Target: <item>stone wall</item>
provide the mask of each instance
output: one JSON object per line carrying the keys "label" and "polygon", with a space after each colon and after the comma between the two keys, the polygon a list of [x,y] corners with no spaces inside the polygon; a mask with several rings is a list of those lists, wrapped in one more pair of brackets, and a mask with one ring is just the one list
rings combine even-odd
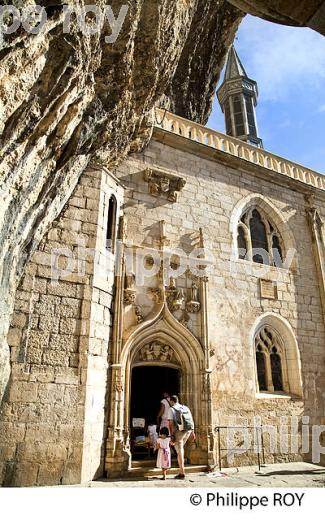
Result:
{"label": "stone wall", "polygon": [[[312,246],[312,236],[307,217],[304,193],[297,184],[288,184],[277,176],[250,165],[242,161],[240,167],[227,157],[222,161],[204,158],[194,143],[179,145],[179,138],[170,146],[162,142],[167,136],[158,132],[143,154],[135,154],[116,170],[116,174],[128,188],[126,199],[125,214],[128,223],[128,238],[137,244],[154,243],[154,234],[158,235],[158,222],[164,219],[167,238],[171,247],[178,247],[189,253],[197,242],[199,227],[203,228],[205,246],[214,254],[214,265],[208,279],[210,362],[212,370],[212,388],[214,415],[214,425],[253,424],[253,416],[259,416],[263,424],[288,426],[290,434],[300,442],[293,417],[297,417],[297,428],[301,431],[301,416],[310,416],[310,424],[322,424],[325,416],[324,401],[325,382],[324,347],[325,342],[324,316],[321,304],[319,283]],[[233,216],[247,199],[270,212],[270,218],[280,229],[287,248],[294,247],[297,251],[291,270],[272,268],[266,274],[264,267],[254,264],[255,272],[251,272],[251,263],[244,260],[231,261],[234,245]],[[300,375],[296,366],[288,364],[293,387],[299,386],[302,377],[301,395],[271,395],[258,392],[255,363],[254,334],[262,318],[270,321],[283,332],[287,343],[297,341],[302,370]],[[179,194],[177,202],[170,202],[165,195],[154,197],[149,193],[148,184],[144,179],[144,171],[148,168],[161,169],[185,179],[186,184]],[[274,300],[261,298],[259,278],[277,280],[278,297]],[[191,319],[187,326],[198,337],[198,325]],[[277,456],[277,460],[291,460],[297,457],[290,453]],[[184,276],[176,283],[184,287]],[[270,453],[268,461],[275,460]],[[264,442],[269,445],[268,434]],[[322,197],[317,204],[322,205]],[[148,313],[144,306],[144,316]],[[169,135],[168,144],[173,138]]]}
{"label": "stone wall", "polygon": [[81,481],[86,482],[104,474],[105,445],[107,433],[108,408],[107,403],[109,396],[109,358],[112,329],[114,278],[114,256],[107,253],[105,241],[110,197],[113,193],[117,201],[115,226],[118,227],[118,218],[123,197],[123,190],[108,173],[102,172],[99,195],[99,212],[97,224],[97,237],[95,262],[92,283],[92,298],[89,308],[89,318],[87,324],[89,328],[87,363],[86,392],[84,423],[84,431]]}
{"label": "stone wall", "polygon": [[[101,261],[99,252],[105,250],[106,225],[109,197],[113,191],[119,200],[119,186],[108,174],[90,169],[81,179],[72,196],[59,218],[54,223],[29,262],[24,276],[16,295],[15,308],[8,337],[11,354],[11,377],[1,411],[0,436],[0,476],[4,486],[53,485],[90,480],[103,472],[103,456],[102,447],[105,436],[105,411],[108,370],[108,348],[111,322],[110,313],[114,275],[111,261],[100,285],[97,264]],[[58,261],[53,260],[54,250],[60,251]],[[60,274],[53,266],[63,270]]]}

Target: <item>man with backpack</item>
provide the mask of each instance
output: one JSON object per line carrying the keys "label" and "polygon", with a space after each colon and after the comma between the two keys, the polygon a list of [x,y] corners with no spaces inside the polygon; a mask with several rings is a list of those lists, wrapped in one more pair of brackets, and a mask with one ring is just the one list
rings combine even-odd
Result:
{"label": "man with backpack", "polygon": [[173,395],[170,399],[171,408],[170,408],[168,413],[169,427],[171,438],[174,443],[177,454],[180,473],[174,479],[185,479],[184,456],[184,447],[189,438],[195,441],[194,423],[191,411],[187,406],[180,404],[177,396]]}

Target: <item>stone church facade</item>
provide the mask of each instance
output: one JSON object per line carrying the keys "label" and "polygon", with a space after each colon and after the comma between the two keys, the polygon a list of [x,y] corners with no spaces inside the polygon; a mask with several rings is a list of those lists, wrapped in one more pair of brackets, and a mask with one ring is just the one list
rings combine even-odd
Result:
{"label": "stone church facade", "polygon": [[238,450],[230,463],[224,436],[231,427],[251,428],[257,422],[265,427],[284,428],[290,447],[286,450],[277,442],[277,452],[272,452],[270,436],[264,435],[266,461],[311,460],[311,451],[302,446],[303,426],[324,425],[325,418],[325,250],[324,221],[325,177],[230,135],[224,135],[157,108],[152,139],[143,152],[131,155],[112,172],[94,165],[83,174],[74,193],[32,257],[17,292],[8,340],[11,351],[11,377],[1,412],[0,439],[0,476],[3,485],[52,485],[85,482],[103,476],[126,475],[132,464],[132,416],[137,397],[155,392],[154,376],[145,390],[133,384],[135,371],[160,369],[180,395],[183,402],[191,406],[198,436],[187,452],[190,463],[213,467],[222,460],[222,465],[256,463],[254,449]]}

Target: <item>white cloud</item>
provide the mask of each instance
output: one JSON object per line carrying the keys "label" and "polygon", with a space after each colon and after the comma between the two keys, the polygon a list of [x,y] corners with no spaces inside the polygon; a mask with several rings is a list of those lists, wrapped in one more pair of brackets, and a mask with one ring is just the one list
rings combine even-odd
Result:
{"label": "white cloud", "polygon": [[325,89],[325,38],[310,29],[289,27],[271,23],[247,15],[239,29],[236,45],[239,54],[243,59],[247,74],[258,81],[260,92],[265,100],[285,100],[288,96],[295,95],[296,91],[305,88],[318,92]]}
{"label": "white cloud", "polygon": [[287,118],[285,119],[281,122],[280,122],[279,126],[282,128],[288,128],[292,126],[292,121],[289,119]]}

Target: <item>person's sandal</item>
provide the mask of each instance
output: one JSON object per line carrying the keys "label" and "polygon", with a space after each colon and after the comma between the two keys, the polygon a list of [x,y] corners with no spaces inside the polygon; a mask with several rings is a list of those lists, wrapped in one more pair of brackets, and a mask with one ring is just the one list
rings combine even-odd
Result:
{"label": "person's sandal", "polygon": [[185,479],[185,474],[179,474],[177,475],[173,478],[178,479],[182,480]]}

